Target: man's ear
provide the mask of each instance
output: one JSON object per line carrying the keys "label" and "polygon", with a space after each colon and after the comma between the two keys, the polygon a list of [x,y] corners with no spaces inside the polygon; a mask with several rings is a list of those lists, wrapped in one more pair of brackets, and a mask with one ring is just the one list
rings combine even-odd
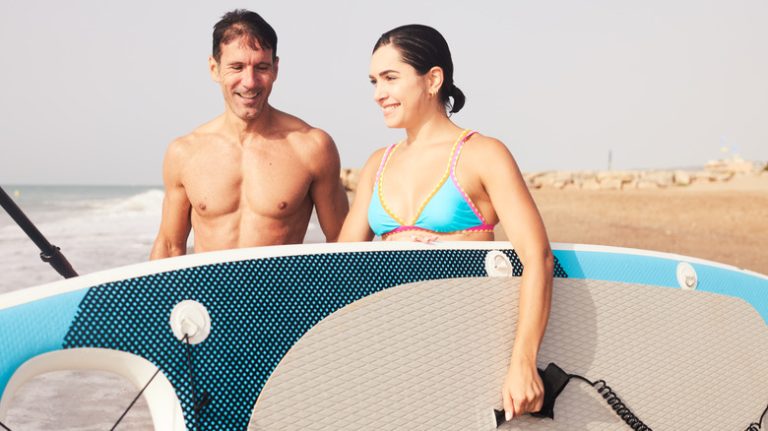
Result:
{"label": "man's ear", "polygon": [[427,73],[428,83],[429,92],[436,95],[439,91],[442,86],[444,79],[444,73],[442,67],[435,66],[430,69]]}
{"label": "man's ear", "polygon": [[220,82],[219,64],[213,56],[210,56],[208,60],[209,65],[209,69],[211,77],[215,82]]}
{"label": "man's ear", "polygon": [[273,63],[273,68],[275,80],[277,79],[279,67],[279,57],[276,56]]}

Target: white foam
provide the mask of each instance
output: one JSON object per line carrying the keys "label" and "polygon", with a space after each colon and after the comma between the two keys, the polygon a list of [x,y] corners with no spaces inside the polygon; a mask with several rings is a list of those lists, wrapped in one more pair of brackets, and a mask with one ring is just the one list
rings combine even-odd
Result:
{"label": "white foam", "polygon": [[162,190],[152,189],[127,198],[103,200],[94,202],[93,208],[100,214],[119,215],[124,215],[126,212],[131,213],[148,213],[155,214],[161,210],[164,193]]}

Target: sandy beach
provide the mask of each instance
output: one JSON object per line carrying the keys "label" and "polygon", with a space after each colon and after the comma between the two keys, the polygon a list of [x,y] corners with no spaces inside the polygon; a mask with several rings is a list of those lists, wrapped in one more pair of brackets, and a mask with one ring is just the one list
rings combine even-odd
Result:
{"label": "sandy beach", "polygon": [[[692,184],[661,189],[632,190],[537,189],[531,191],[546,225],[550,241],[557,242],[596,244],[645,249],[691,256],[727,264],[768,275],[768,251],[763,249],[768,239],[768,172],[760,175],[737,176],[726,182]],[[498,232],[497,238],[503,237],[503,232]]]}

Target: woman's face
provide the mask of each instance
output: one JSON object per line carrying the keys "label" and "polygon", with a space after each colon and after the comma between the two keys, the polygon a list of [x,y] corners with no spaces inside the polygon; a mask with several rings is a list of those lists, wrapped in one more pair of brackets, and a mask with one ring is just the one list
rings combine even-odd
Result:
{"label": "woman's face", "polygon": [[393,45],[389,44],[380,47],[372,55],[370,66],[369,77],[374,87],[374,100],[382,109],[386,126],[393,128],[407,128],[417,125],[427,111],[435,102],[435,97],[430,97],[428,91],[429,85],[427,75],[419,75],[416,69],[402,61],[400,53]]}

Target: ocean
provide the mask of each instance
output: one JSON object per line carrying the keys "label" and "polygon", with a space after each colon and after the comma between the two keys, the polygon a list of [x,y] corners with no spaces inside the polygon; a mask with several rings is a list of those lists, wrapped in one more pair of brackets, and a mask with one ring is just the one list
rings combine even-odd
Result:
{"label": "ocean", "polygon": [[[131,186],[50,186],[2,185],[4,189],[50,242],[59,247],[79,275],[146,261],[158,230],[164,193],[161,187]],[[139,391],[120,377],[102,371],[58,371],[39,376],[27,382],[17,393],[3,422],[12,430],[33,431],[56,430],[101,431],[111,428]],[[0,211],[0,294],[63,279],[54,269],[40,260],[37,247],[4,211]],[[147,405],[141,399],[119,425],[118,430],[153,430]],[[323,242],[324,238],[313,214],[304,242]]]}
{"label": "ocean", "polygon": [[[141,262],[147,260],[159,226],[164,192],[161,187],[133,186],[50,186],[4,185],[3,188],[49,241],[60,248],[79,275]],[[7,214],[0,209],[0,275],[0,294],[62,279],[51,267],[40,260],[39,250]],[[314,214],[304,242],[323,242],[324,238]],[[193,239],[191,235],[189,243],[190,248]]]}

